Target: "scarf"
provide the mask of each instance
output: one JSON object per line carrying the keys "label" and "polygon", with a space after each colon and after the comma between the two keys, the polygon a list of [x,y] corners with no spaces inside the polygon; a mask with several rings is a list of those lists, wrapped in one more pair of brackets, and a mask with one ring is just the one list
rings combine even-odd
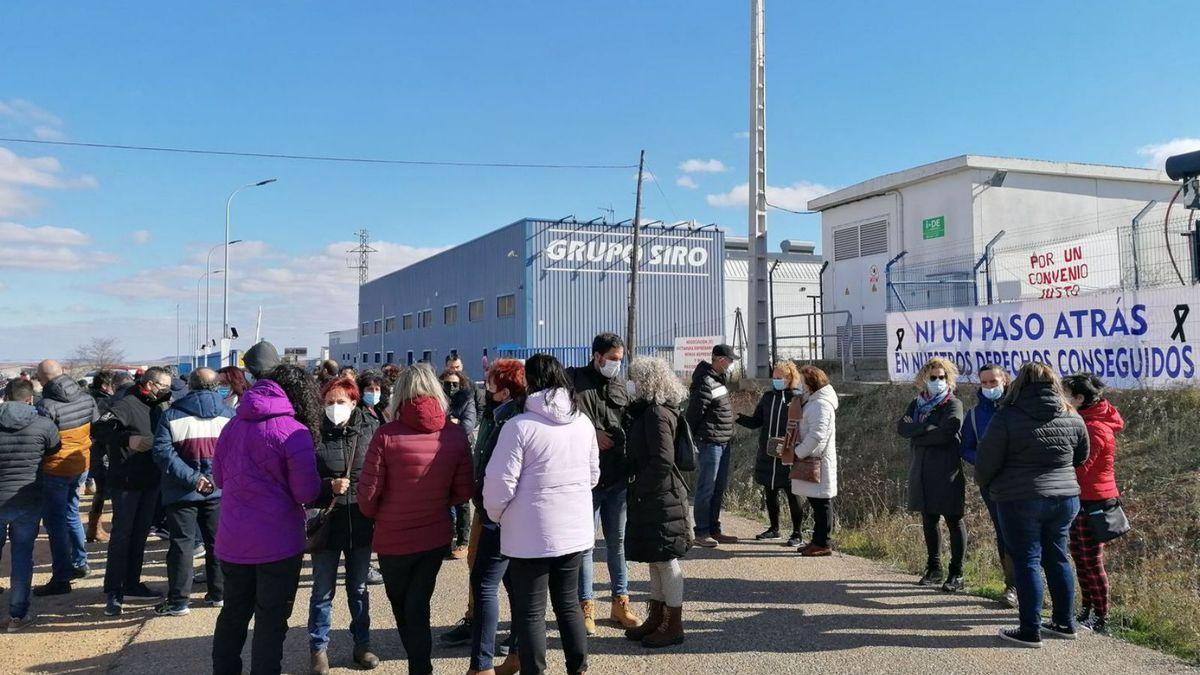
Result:
{"label": "scarf", "polygon": [[923,422],[929,417],[932,411],[944,403],[952,395],[948,387],[947,390],[935,397],[930,398],[928,394],[923,392],[916,399],[916,422]]}

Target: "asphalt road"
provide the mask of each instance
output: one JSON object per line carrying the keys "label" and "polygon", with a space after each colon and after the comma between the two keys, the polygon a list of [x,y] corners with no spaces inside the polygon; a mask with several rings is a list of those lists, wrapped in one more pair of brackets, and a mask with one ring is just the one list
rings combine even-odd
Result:
{"label": "asphalt road", "polygon": [[[895,573],[874,562],[842,555],[821,559],[803,559],[777,544],[744,543],[715,550],[694,550],[684,561],[686,643],[679,648],[650,652],[624,639],[619,629],[604,625],[590,643],[590,673],[733,673],[1123,673],[1195,672],[1177,660],[1127,643],[1089,634],[1076,642],[1050,641],[1040,651],[1006,647],[995,637],[998,628],[1015,624],[1015,612],[984,599],[948,595],[914,586],[915,578]],[[0,635],[5,672],[109,672],[127,674],[201,673],[209,671],[211,635],[218,610],[196,605],[190,617],[152,618],[147,604],[131,607],[120,619],[103,618],[98,577],[83,581],[72,595],[38,602],[39,624],[18,635]],[[393,618],[381,588],[372,587],[373,646],[384,662],[377,672],[408,672]],[[448,561],[443,568],[433,606],[435,635],[451,627],[465,610],[466,564]],[[285,673],[307,673],[308,655],[305,629],[310,578],[305,569],[285,649]],[[334,634],[330,654],[336,672],[350,672],[351,640],[343,595],[335,598]],[[435,649],[435,672],[461,674],[467,670],[467,649]],[[148,554],[147,581],[163,587],[165,546],[155,543]],[[648,586],[646,565],[631,565],[634,600],[644,602]],[[726,528],[748,537],[761,529],[757,523],[729,517]],[[561,652],[551,651],[550,672],[565,672]],[[598,597],[607,589],[607,569],[597,564]],[[551,623],[551,650],[559,649]],[[40,580],[49,572],[43,564],[38,569]],[[100,569],[103,555],[92,556]]]}

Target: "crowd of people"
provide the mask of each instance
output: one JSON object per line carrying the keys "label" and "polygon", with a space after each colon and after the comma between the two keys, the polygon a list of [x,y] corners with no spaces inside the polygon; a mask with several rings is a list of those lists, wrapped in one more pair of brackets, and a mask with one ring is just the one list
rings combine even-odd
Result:
{"label": "crowd of people", "polygon": [[[782,540],[780,493],[787,502],[792,527],[785,543],[806,557],[831,556],[838,477],[836,432],[839,397],[821,368],[780,362],[752,415],[735,415],[728,377],[739,355],[728,345],[717,345],[684,386],[666,361],[627,357],[620,337],[605,332],[594,339],[589,364],[567,369],[551,355],[493,361],[479,388],[453,353],[438,373],[427,362],[360,373],[328,360],[312,372],[282,362],[273,345],[263,341],[244,353],[244,368],[194,369],[184,384],[169,368],[150,367],[135,377],[101,370],[84,389],[54,360],[38,364],[36,380],[12,379],[0,404],[0,523],[11,544],[13,573],[6,630],[14,633],[33,622],[30,597],[72,593],[72,582],[89,575],[85,541],[107,541],[104,614],[118,617],[127,598],[158,598],[154,614],[169,617],[190,614],[193,586],[204,585],[203,602],[220,609],[211,646],[214,673],[240,673],[249,624],[254,621],[250,673],[278,673],[305,555],[311,560],[312,584],[307,626],[312,673],[328,673],[333,602],[341,573],[349,612],[354,664],[368,670],[381,663],[371,646],[369,585],[383,585],[412,673],[432,673],[431,601],[443,562],[465,558],[470,569],[466,614],[439,642],[470,647],[469,674],[545,673],[547,600],[556,619],[569,673],[588,671],[588,637],[596,632],[594,552],[596,530],[601,530],[611,591],[609,620],[648,650],[684,642],[684,559],[691,547],[715,548],[739,541],[720,524],[736,425],[759,431],[754,473],[770,520],[759,541]],[[956,396],[958,372],[952,362],[933,358],[916,377],[918,392],[898,423],[898,433],[912,443],[908,507],[921,514],[929,560],[919,585],[961,592],[967,539],[964,521],[967,464],[972,464],[1004,566],[1007,600],[1020,610],[1020,628],[1001,632],[1006,640],[1037,647],[1043,635],[1073,638],[1078,624],[1103,631],[1109,609],[1098,516],[1120,509],[1112,458],[1123,422],[1094,375],[1060,378],[1047,367],[1029,363],[1014,380],[997,365],[981,369],[979,401],[969,412]],[[147,538],[160,528],[169,542],[165,593],[141,580]],[[47,531],[53,561],[50,581],[32,589],[33,543],[41,526]],[[647,563],[651,583],[644,619],[632,605],[628,563]],[[1041,567],[1055,607],[1050,621],[1041,622]],[[501,587],[511,609],[511,635],[499,637]],[[1083,588],[1083,613],[1073,616],[1073,556]],[[949,532],[950,562],[945,574],[941,562],[941,523]],[[85,526],[80,516],[80,493],[94,494]],[[109,532],[100,523],[106,502],[113,512]],[[814,523],[806,543],[803,498]]]}
{"label": "crowd of people", "polygon": [[[908,508],[921,514],[927,554],[926,571],[917,583],[950,592],[962,591],[967,538],[964,522],[966,480],[965,465],[974,465],[974,477],[994,528],[996,549],[1004,572],[1004,601],[1019,612],[1019,627],[1000,630],[1001,639],[1026,647],[1041,647],[1043,637],[1075,640],[1079,628],[1106,632],[1110,589],[1103,556],[1104,544],[1128,530],[1114,473],[1115,435],[1125,427],[1118,410],[1104,398],[1105,385],[1095,374],[1081,373],[1062,378],[1048,365],[1028,362],[1013,379],[1000,365],[984,365],[978,373],[980,385],[977,404],[968,411],[956,395],[959,373],[952,361],[934,357],[919,371],[915,384],[918,392],[897,424],[898,433],[911,442]],[[951,558],[947,569],[941,566],[941,523],[948,529]],[[1043,593],[1048,586],[1053,607],[1050,620],[1042,621]],[[1076,573],[1083,598],[1080,614],[1074,614]]]}

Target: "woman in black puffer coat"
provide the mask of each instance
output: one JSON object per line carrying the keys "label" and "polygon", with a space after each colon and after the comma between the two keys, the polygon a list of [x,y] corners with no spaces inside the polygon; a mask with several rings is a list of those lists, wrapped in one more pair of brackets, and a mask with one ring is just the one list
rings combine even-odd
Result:
{"label": "woman in black puffer coat", "polygon": [[379,660],[370,650],[370,620],[367,581],[374,525],[361,511],[357,503],[358,482],[370,441],[378,426],[376,420],[359,405],[360,394],[356,382],[347,376],[327,381],[322,390],[325,413],[321,423],[321,438],[316,447],[317,468],[322,481],[321,495],[312,506],[322,508],[332,504],[326,540],[319,550],[312,551],[313,585],[310,602],[308,628],[314,672],[328,672],[327,652],[339,559],[344,559],[347,602],[351,619],[350,632],[354,642],[353,659],[360,667],[373,668]]}
{"label": "woman in black puffer coat", "polygon": [[692,546],[693,534],[687,513],[687,489],[682,475],[675,464],[675,438],[680,416],[679,403],[688,395],[667,363],[661,359],[639,358],[631,364],[628,375],[634,402],[627,408],[627,472],[629,476],[625,550],[627,560],[649,563],[651,580],[648,619],[640,626],[626,631],[627,637],[651,648],[680,644],[684,638],[682,623],[683,573],[679,560]]}
{"label": "woman in black puffer coat", "polygon": [[756,540],[774,540],[780,538],[780,510],[779,497],[780,491],[786,495],[792,524],[791,536],[786,546],[796,547],[802,543],[802,525],[804,517],[798,497],[791,491],[790,468],[779,459],[768,454],[768,445],[771,438],[783,438],[786,433],[788,407],[801,385],[800,375],[795,365],[788,360],[776,364],[772,374],[772,388],[764,393],[752,415],[739,415],[736,423],[746,428],[760,430],[755,467],[755,481],[764,488],[764,497],[770,524],[766,531],[756,536]]}

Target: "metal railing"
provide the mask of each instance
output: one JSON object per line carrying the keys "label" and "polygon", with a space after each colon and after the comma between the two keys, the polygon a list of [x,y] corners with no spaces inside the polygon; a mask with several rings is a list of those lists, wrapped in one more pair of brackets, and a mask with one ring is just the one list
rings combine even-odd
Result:
{"label": "metal railing", "polygon": [[[863,338],[863,331],[855,329],[852,312],[846,310],[826,311],[773,316],[771,320],[772,350],[772,362],[780,359],[779,341],[792,340],[799,340],[808,342],[808,347],[804,352],[808,358],[796,358],[788,353],[782,355],[796,360],[812,362],[825,359],[826,338],[833,338],[836,349],[836,354],[841,363],[843,374],[849,373],[847,363],[852,367],[856,364],[856,356],[864,355]],[[786,319],[805,319],[808,326],[807,333],[799,335],[778,334],[778,323]],[[827,331],[825,317],[843,316],[846,320],[839,326],[835,326],[832,332]]]}

